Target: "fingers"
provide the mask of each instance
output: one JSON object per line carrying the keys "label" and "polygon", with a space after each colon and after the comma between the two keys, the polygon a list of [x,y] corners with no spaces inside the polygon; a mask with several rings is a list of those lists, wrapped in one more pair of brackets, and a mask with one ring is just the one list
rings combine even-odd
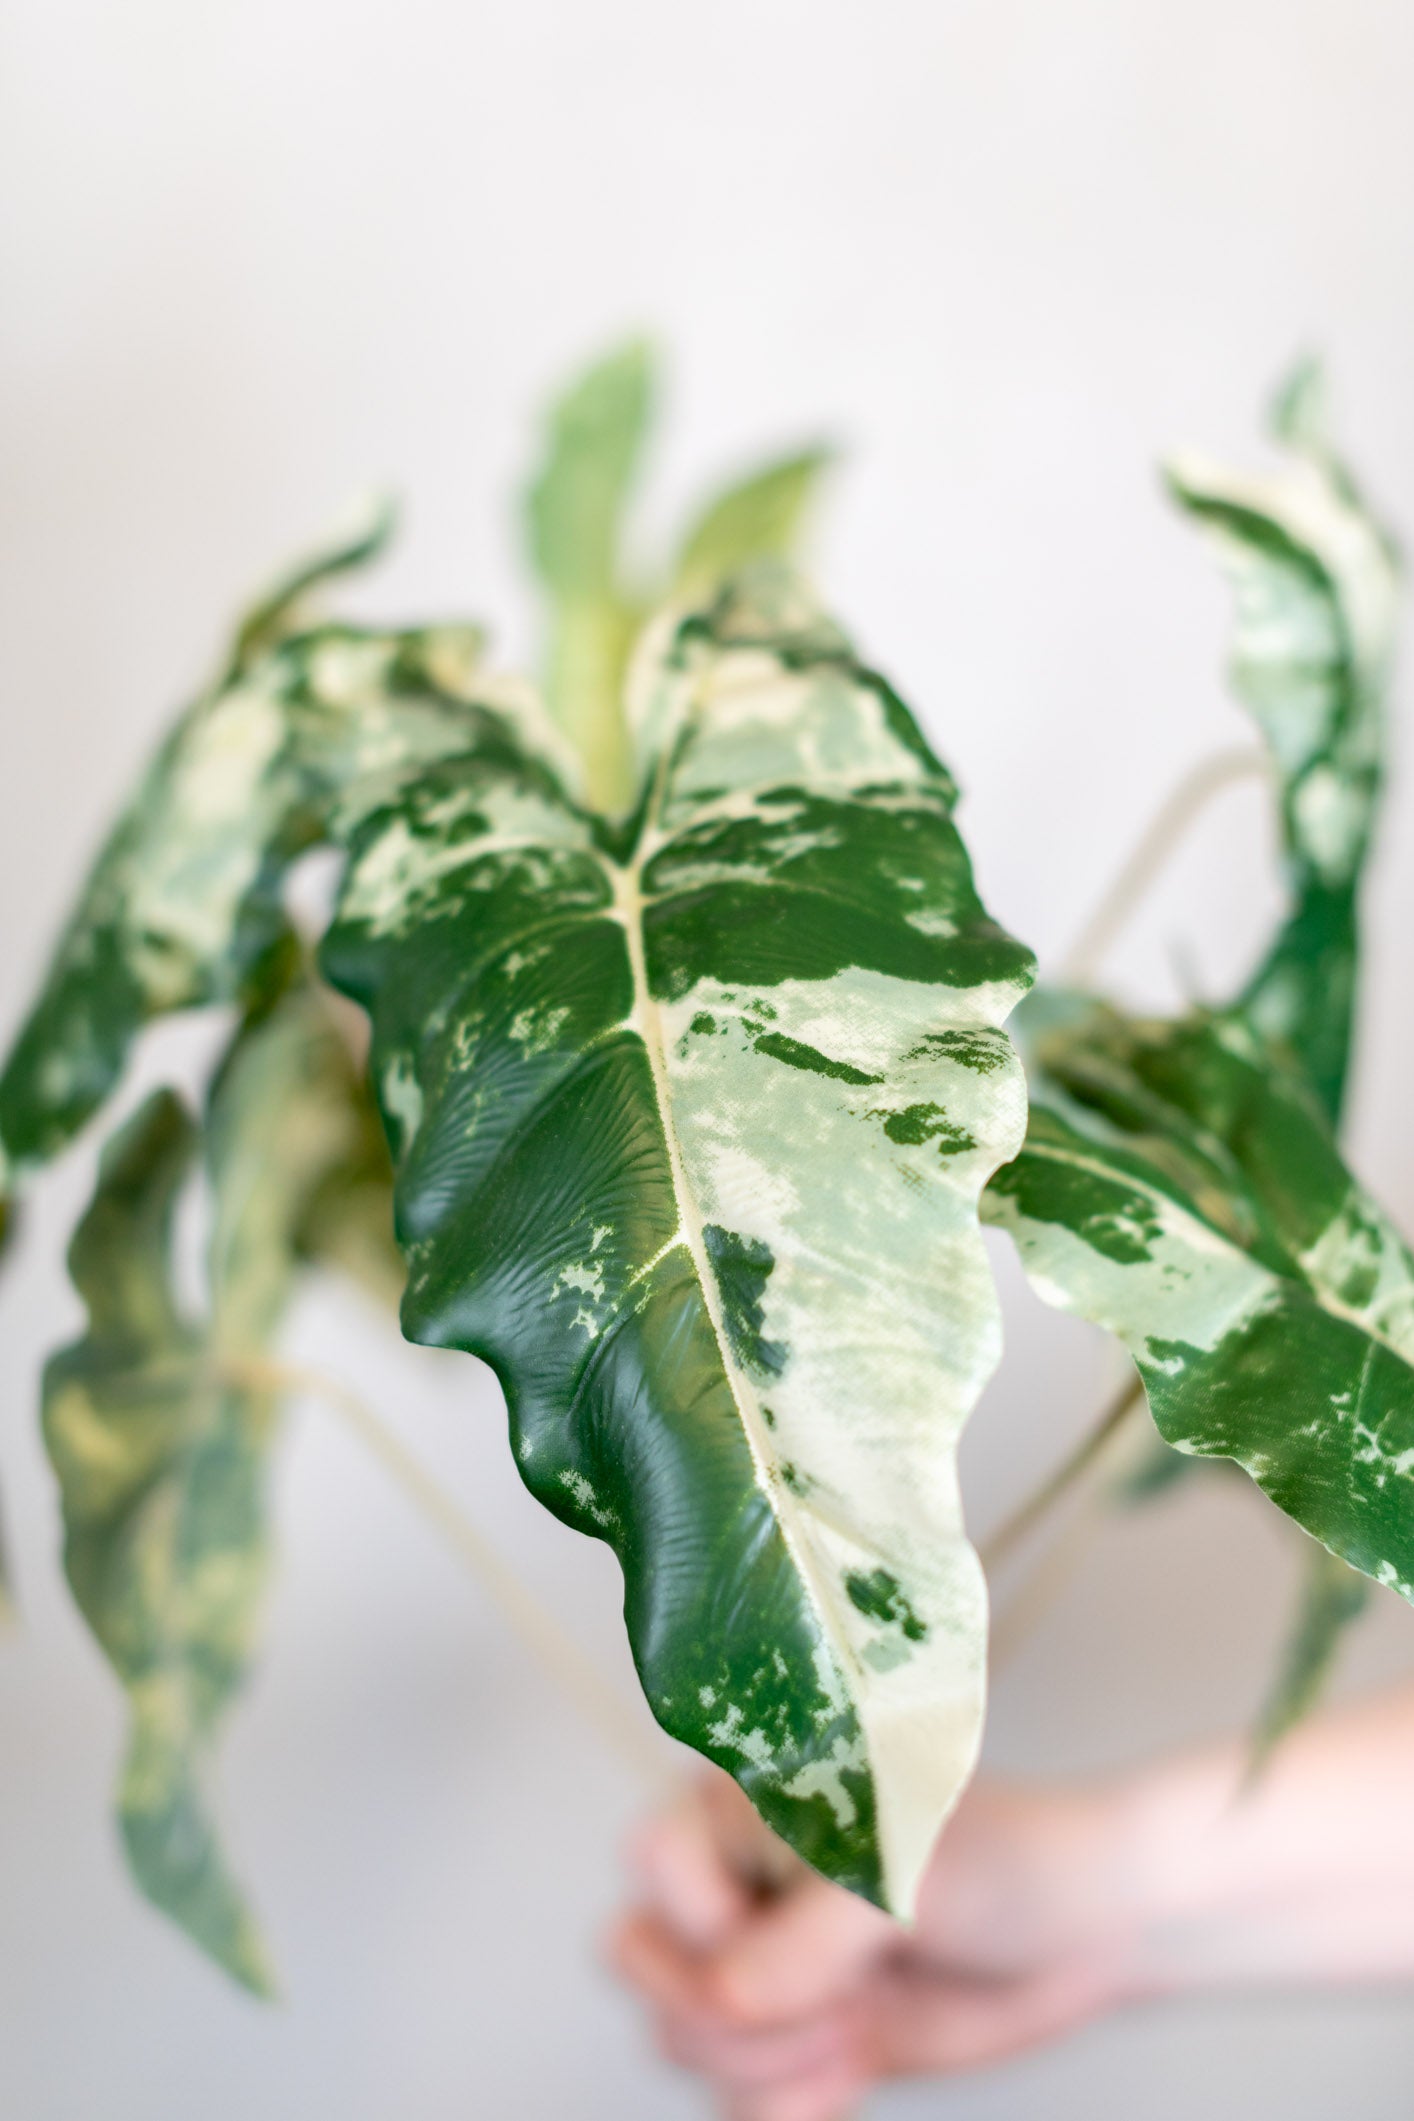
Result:
{"label": "fingers", "polygon": [[712,1812],[695,1789],[673,1808],[638,1830],[629,1845],[626,1860],[647,1904],[687,1944],[703,1950],[723,1939],[748,1913],[752,1896],[727,1859]]}
{"label": "fingers", "polygon": [[[856,1983],[860,1973],[891,1950],[899,1933],[891,1922],[868,1904],[826,1883],[796,1861],[782,1869],[777,1843],[733,1784],[720,1775],[698,1782],[679,1804],[640,1830],[629,1847],[629,1862],[641,1888],[644,1913],[657,1916],[661,1934],[629,1926],[627,1956],[614,1952],[627,1977],[692,1990],[703,2008],[714,2010],[730,2023],[763,2026],[793,2021],[817,2012]],[[772,1871],[780,1883],[774,1892],[762,1893],[759,1882]],[[691,1966],[668,1950],[673,1943],[694,1957]]]}
{"label": "fingers", "polygon": [[845,1999],[893,1948],[892,1926],[874,1912],[812,1879],[780,1903],[742,1917],[715,1945],[684,1943],[681,1925],[667,1923],[649,1907],[626,1916],[608,1940],[608,1955],[621,1976],[658,2007],[739,2029],[761,2030],[798,2023]]}
{"label": "fingers", "polygon": [[711,2002],[728,2020],[742,2025],[765,2026],[798,2020],[816,2014],[848,1994],[868,1971],[896,1949],[900,1934],[894,1924],[874,1907],[805,1871],[786,1893],[761,1904],[752,1916],[728,1932],[704,1973]]}
{"label": "fingers", "polygon": [[691,2020],[665,2013],[657,2019],[658,2045],[667,2058],[703,2077],[713,2086],[732,2121],[843,2121],[854,2113],[870,2078],[853,2013],[844,2008],[796,2026],[749,2032],[723,2027],[720,2021]]}
{"label": "fingers", "polygon": [[668,2058],[740,2096],[785,2088],[840,2068],[853,2059],[853,2044],[844,2016],[837,2014],[796,2027],[760,2032],[743,2032],[664,2013],[655,2021],[659,2047]]}
{"label": "fingers", "polygon": [[820,2070],[783,2085],[760,2091],[725,2095],[722,2108],[727,2121],[850,2121],[859,2112],[859,2103],[869,2086],[847,2066],[827,2065]]}
{"label": "fingers", "polygon": [[638,1911],[623,1918],[607,1939],[607,1956],[614,1969],[661,2016],[706,2027],[723,2022],[709,1990],[702,1958],[683,1948],[675,1934],[649,1912]]}

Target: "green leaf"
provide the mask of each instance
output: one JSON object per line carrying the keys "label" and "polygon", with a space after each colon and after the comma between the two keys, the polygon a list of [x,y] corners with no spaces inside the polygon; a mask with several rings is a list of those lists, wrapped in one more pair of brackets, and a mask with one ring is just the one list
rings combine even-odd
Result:
{"label": "green leaf", "polygon": [[1254,1737],[1249,1776],[1259,1777],[1277,1744],[1320,1702],[1347,1629],[1367,1609],[1369,1584],[1323,1547],[1313,1546],[1305,1558],[1304,1583],[1296,1620],[1275,1682],[1262,1710]]}
{"label": "green leaf", "polygon": [[265,1577],[260,1468],[272,1409],[267,1396],[218,1381],[201,1335],[180,1318],[171,1289],[171,1215],[195,1147],[194,1126],[173,1094],[158,1091],[111,1141],[104,1154],[98,1190],[74,1240],[69,1265],[90,1312],[87,1335],[51,1360],[45,1375],[45,1438],[63,1495],[68,1576],[76,1601],[128,1693],[131,1731],[117,1804],[129,1866],[143,1891],[246,1987],[269,1994],[271,1974],[258,1933],[221,1855],[200,1784],[202,1760],[213,1727],[245,1668]]}
{"label": "green leaf", "polygon": [[584,760],[591,799],[602,809],[626,808],[633,793],[621,710],[624,671],[642,613],[623,585],[621,555],[623,517],[651,418],[654,361],[648,343],[636,340],[608,355],[577,381],[551,408],[542,463],[526,498],[531,558],[552,606],[546,692],[550,709]]}
{"label": "green leaf", "polygon": [[750,564],[765,559],[789,560],[795,555],[803,528],[816,506],[821,479],[834,461],[834,452],[818,446],[775,460],[720,492],[711,500],[684,536],[673,591],[684,598],[711,598],[734,575]]}
{"label": "green leaf", "polygon": [[1046,1299],[1109,1328],[1134,1354],[1160,1435],[1181,1452],[1237,1460],[1287,1515],[1355,1569],[1414,1598],[1414,1263],[1401,1237],[1344,1168],[1318,1101],[1302,1076],[1282,1066],[1239,1013],[1154,1023],[1130,1022],[1111,1010],[1052,996],[1038,1002],[1024,1031],[1032,1105],[1024,1152],[993,1181],[983,1205],[986,1219],[1012,1232],[1032,1282]]}
{"label": "green leaf", "polygon": [[205,1143],[213,1203],[207,1320],[185,1318],[173,1288],[173,1215],[198,1145],[195,1125],[171,1091],[157,1091],[105,1147],[95,1196],[74,1237],[69,1267],[89,1315],[84,1337],[51,1358],[44,1381],[44,1433],[63,1499],[66,1571],[77,1602],[128,1695],[131,1728],[117,1807],[131,1871],[146,1895],[249,1989],[269,1993],[269,1967],[257,1930],[222,1855],[204,1791],[207,1754],[220,1721],[248,1666],[265,1590],[264,1466],[280,1389],[268,1348],[288,1301],[308,1205],[349,1154],[353,1066],[324,1001],[297,989],[239,1035],[213,1092]]}
{"label": "green leaf", "polygon": [[1393,542],[1372,518],[1326,435],[1321,372],[1309,362],[1296,371],[1278,398],[1274,425],[1297,461],[1269,477],[1239,476],[1193,455],[1173,460],[1167,471],[1175,498],[1206,528],[1237,597],[1234,687],[1257,721],[1275,763],[1290,911],[1241,998],[1262,1034],[1296,1052],[1333,1119],[1339,1116],[1348,1068],[1355,992],[1358,894],[1381,784],[1383,700],[1391,662],[1399,582]]}
{"label": "green leaf", "polygon": [[[481,637],[471,626],[436,626],[399,634],[330,625],[285,640],[227,676],[183,716],[115,829],[84,887],[41,994],[0,1076],[0,1143],[14,1166],[39,1162],[60,1150],[114,1087],[136,1033],[153,1017],[214,1002],[249,1002],[278,980],[290,934],[281,896],[292,864],[339,829],[342,820],[422,764],[513,728],[520,740],[555,749],[554,733],[526,687],[479,677]],[[325,567],[350,563],[342,550]]]}
{"label": "green leaf", "polygon": [[[1322,372],[1305,361],[1277,394],[1272,431],[1297,461],[1267,478],[1242,477],[1190,456],[1169,466],[1173,494],[1206,529],[1237,594],[1234,684],[1267,741],[1277,786],[1289,909],[1238,1001],[1216,1022],[1156,1027],[1079,1013],[1062,999],[1032,1003],[1039,1044],[1060,1072],[1033,1077],[1034,1116],[1025,1154],[1002,1186],[1040,1212],[1024,1247],[1044,1295],[1105,1323],[1124,1315],[1126,1336],[1164,1340],[1163,1319],[1184,1284],[1245,1310],[1241,1271],[1230,1254],[1220,1274],[1201,1231],[1187,1230],[1173,1259],[1145,1256],[1151,1229],[1168,1231],[1171,1211],[1131,1188],[1134,1177],[1179,1191],[1210,1221],[1277,1270],[1273,1306],[1293,1266],[1337,1319],[1346,1294],[1303,1260],[1314,1233],[1297,1220],[1272,1237],[1273,1202],[1317,1204],[1338,1255],[1343,1217],[1366,1213],[1321,1129],[1291,1119],[1290,1068],[1301,1069],[1332,1125],[1344,1104],[1356,993],[1359,892],[1381,784],[1383,700],[1392,649],[1398,573],[1392,542],[1370,515],[1329,437]],[[1386,1476],[1341,1415],[1342,1363],[1365,1377],[1360,1346],[1340,1352],[1327,1325],[1315,1336],[1336,1367],[1299,1372],[1310,1315],[1290,1335],[1285,1369],[1308,1396],[1311,1419],[1298,1440],[1279,1435],[1282,1365],[1262,1350],[1273,1329],[1258,1300],[1255,1316],[1215,1337],[1202,1359],[1169,1357],[1170,1384],[1145,1375],[1163,1436],[1183,1449],[1225,1451],[1255,1474],[1294,1516],[1338,1549],[1363,1536],[1368,1565],[1394,1567],[1366,1518],[1362,1487],[1385,1489]],[[1258,1746],[1269,1748],[1305,1697],[1292,1677],[1314,1643],[1332,1655],[1345,1602],[1330,1590],[1342,1567],[1335,1560],[1314,1580]],[[1161,1450],[1123,1494],[1131,1502],[1175,1481],[1185,1461]],[[1322,1483],[1339,1483],[1352,1453],[1358,1468],[1344,1520],[1319,1500]],[[1408,1260],[1393,1232],[1377,1217],[1369,1245]],[[1235,1105],[1230,1102],[1233,1048],[1242,1048],[1249,1079]],[[1226,1437],[1198,1404],[1205,1391],[1230,1427]],[[1058,1234],[1065,1225],[1088,1242],[1067,1253]],[[1096,1279],[1094,1243],[1109,1261]],[[1240,1134],[1238,1164],[1226,1152]],[[1052,1010],[1050,1042],[1040,1011]]]}
{"label": "green leaf", "polygon": [[647,796],[632,830],[611,834],[577,809],[542,763],[481,751],[408,782],[361,826],[323,966],[373,1017],[372,1070],[396,1153],[399,1232],[410,1268],[403,1325],[412,1338],[480,1353],[504,1381],[522,1477],[559,1517],[612,1545],[624,1566],[629,1633],[649,1702],[666,1729],[731,1770],[778,1832],[825,1873],[902,1911],[976,1753],[984,1684],[985,1586],[961,1522],[954,1455],[961,1427],[999,1353],[999,1308],[976,1221],[978,1189],[1019,1140],[1024,1114],[1019,1067],[1000,1024],[1030,976],[1030,957],[981,908],[951,815],[956,793],[901,704],[785,580],[764,575],[645,646],[633,716]]}
{"label": "green leaf", "polygon": [[648,342],[636,339],[606,356],[573,384],[550,409],[544,460],[526,499],[532,558],[545,587],[557,598],[613,598],[619,587],[622,518],[649,426],[653,393],[653,355]]}

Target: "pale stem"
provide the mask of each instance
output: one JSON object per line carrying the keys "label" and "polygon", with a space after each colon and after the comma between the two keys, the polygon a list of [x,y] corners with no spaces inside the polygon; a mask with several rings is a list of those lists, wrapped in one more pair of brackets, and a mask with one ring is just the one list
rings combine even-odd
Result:
{"label": "pale stem", "polygon": [[1200,763],[1182,780],[1156,812],[1086,924],[1062,966],[1062,980],[1067,986],[1085,987],[1132,913],[1203,808],[1223,789],[1242,780],[1271,774],[1267,755],[1257,748],[1243,747],[1214,754]]}
{"label": "pale stem", "polygon": [[258,1388],[313,1395],[337,1411],[419,1511],[439,1531],[502,1614],[518,1642],[553,1685],[567,1695],[613,1753],[659,1797],[676,1791],[668,1756],[612,1686],[474,1524],[376,1413],[338,1380],[295,1365],[244,1363],[224,1365],[231,1374]]}
{"label": "pale stem", "polygon": [[1079,1478],[1093,1466],[1144,1394],[1141,1381],[1136,1373],[1116,1393],[1094,1424],[1052,1475],[991,1534],[979,1549],[985,1570],[990,1577]]}

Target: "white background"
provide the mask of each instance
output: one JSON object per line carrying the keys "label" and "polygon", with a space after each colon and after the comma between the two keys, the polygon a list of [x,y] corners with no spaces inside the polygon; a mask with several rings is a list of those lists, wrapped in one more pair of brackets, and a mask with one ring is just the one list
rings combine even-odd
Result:
{"label": "white background", "polygon": [[[233,602],[374,479],[408,498],[404,539],[361,609],[490,617],[512,657],[531,639],[509,508],[539,403],[568,368],[624,330],[647,325],[673,353],[670,422],[646,535],[725,462],[824,430],[852,446],[818,558],[834,602],[913,702],[968,792],[963,818],[991,907],[1053,963],[1174,775],[1244,732],[1220,685],[1227,605],[1207,558],[1159,499],[1153,460],[1176,441],[1249,454],[1263,392],[1297,348],[1326,349],[1353,455],[1398,522],[1414,526],[1414,17],[1394,0],[823,0],[686,7],[563,0],[10,0],[0,27],[0,595],[3,599],[0,1029],[16,1024],[82,863],[168,714],[208,669]],[[264,2011],[232,1993],[125,1886],[104,1812],[121,1730],[115,1693],[60,1590],[54,1498],[34,1437],[37,1364],[76,1316],[57,1264],[91,1162],[88,1142],[47,1182],[1,1290],[0,1478],[26,1624],[0,1646],[0,2109],[9,2121],[246,2121],[692,2116],[702,2101],[657,2066],[591,1958],[635,1788],[519,1659],[484,1602],[324,1410],[294,1414],[276,1474],[281,1564],[264,1663],[229,1732],[224,1812],[285,1977],[285,2004]],[[1294,1552],[1260,1498],[1225,1482],[1110,1529],[996,1690],[992,1762],[1039,1775],[1124,1762],[1248,1715],[1284,1619]],[[1369,1998],[1172,2009],[1111,2025],[993,2076],[881,2099],[881,2114],[992,2117],[1406,2117],[1414,2035],[1406,2003]],[[417,1354],[328,1291],[303,1306],[292,1342],[375,1397],[627,1690],[610,1559],[537,1513],[510,1470],[495,1390],[467,1359]],[[1112,961],[1129,990],[1166,998],[1175,950],[1201,989],[1240,969],[1272,900],[1260,799],[1223,797]],[[1008,1274],[1011,1363],[979,1414],[966,1456],[974,1520],[984,1525],[1064,1448],[1114,1373],[1089,1335],[1041,1313]],[[1414,988],[1402,915],[1414,886],[1414,778],[1391,805],[1375,889],[1355,1154],[1395,1212],[1414,1222],[1414,1130],[1406,1093]],[[1364,1681],[1414,1664],[1410,1618],[1384,1599],[1350,1666]]]}

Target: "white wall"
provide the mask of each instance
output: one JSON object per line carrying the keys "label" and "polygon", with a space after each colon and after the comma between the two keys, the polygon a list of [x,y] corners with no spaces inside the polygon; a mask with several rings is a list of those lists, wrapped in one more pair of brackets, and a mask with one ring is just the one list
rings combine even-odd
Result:
{"label": "white wall", "polygon": [[[205,669],[233,601],[371,478],[394,480],[410,502],[405,538],[365,607],[485,613],[519,654],[527,620],[505,516],[535,404],[561,372],[627,325],[659,331],[677,364],[657,519],[725,458],[822,427],[854,443],[821,559],[836,602],[915,704],[969,792],[964,818],[993,908],[1048,955],[1064,947],[1150,806],[1187,762],[1240,733],[1219,683],[1226,605],[1207,562],[1156,496],[1155,452],[1177,440],[1245,450],[1266,384],[1301,344],[1328,350],[1354,454],[1399,521],[1414,526],[1413,16],[1390,0],[723,1],[696,11],[632,1],[11,0],[0,25],[0,596],[3,600],[0,1028],[15,1024],[82,861],[167,714]],[[232,1728],[225,1778],[232,1835],[286,1974],[287,2005],[264,2014],[234,1996],[128,1892],[103,1815],[120,1723],[112,1692],[58,1585],[54,1501],[33,1434],[37,1362],[74,1318],[57,1262],[91,1160],[86,1146],[52,1179],[0,1290],[0,1469],[27,1626],[0,1647],[0,2113],[17,2121],[246,2120],[692,2115],[699,2099],[656,2068],[590,1959],[634,1790],[508,1649],[501,1627],[325,1413],[298,1413],[277,1476],[283,1561],[266,1662]],[[1246,1714],[1283,1617],[1291,1550],[1272,1514],[1234,1487],[1111,1532],[997,1689],[993,1759],[1038,1773],[1122,1759]],[[1106,2028],[1000,2075],[881,2102],[882,2112],[967,2116],[1405,2116],[1414,2038],[1405,2005],[1374,2000],[1175,2011]],[[536,1513],[509,1469],[494,1392],[465,1359],[416,1355],[327,1295],[298,1320],[300,1351],[360,1378],[626,1685],[608,1557]],[[1414,779],[1393,803],[1376,887],[1357,1149],[1393,1209],[1414,1222],[1414,1138],[1405,1091],[1414,991],[1400,917],[1414,887]],[[1109,1374],[1089,1336],[1041,1314],[1010,1277],[1013,1361],[968,1445],[976,1521],[993,1516],[1077,1430]],[[1209,979],[1238,966],[1266,900],[1258,801],[1233,793],[1216,810],[1115,960],[1137,990],[1164,995],[1175,942]],[[1408,1615],[1384,1604],[1353,1661],[1366,1678],[1410,1666]]]}

